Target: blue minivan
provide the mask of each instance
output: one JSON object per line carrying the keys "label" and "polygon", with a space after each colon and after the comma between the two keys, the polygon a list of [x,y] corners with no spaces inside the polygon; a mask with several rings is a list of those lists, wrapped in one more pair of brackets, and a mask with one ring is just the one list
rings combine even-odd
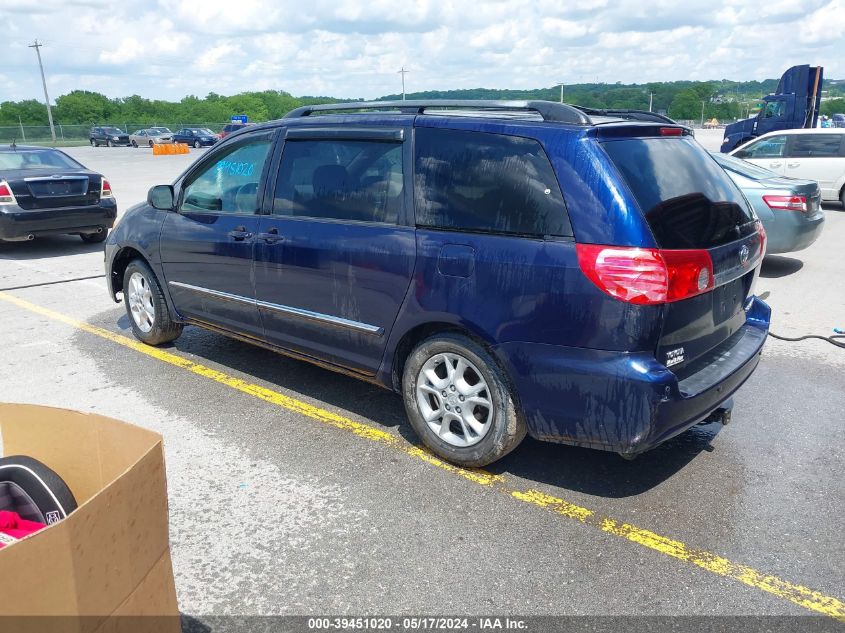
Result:
{"label": "blue minivan", "polygon": [[525,436],[635,456],[705,420],[727,419],[731,396],[756,368],[769,326],[770,308],[751,293],[765,250],[765,232],[738,188],[683,126],[589,114],[575,107],[547,102],[404,101],[306,106],[280,120],[249,127],[213,147],[172,184],[152,187],[146,202],[129,209],[107,239],[105,264],[110,293],[117,302],[122,293],[135,337],[153,346],[173,341],[189,323],[377,384],[402,394],[410,423],[427,447],[442,458],[464,466],[484,466],[513,450]]}

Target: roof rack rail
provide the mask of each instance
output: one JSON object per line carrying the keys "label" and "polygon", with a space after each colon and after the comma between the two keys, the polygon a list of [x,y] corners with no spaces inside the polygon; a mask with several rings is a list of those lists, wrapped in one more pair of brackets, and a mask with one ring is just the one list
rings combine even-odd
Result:
{"label": "roof rack rail", "polygon": [[544,121],[552,121],[584,126],[591,125],[592,121],[586,112],[571,105],[539,100],[510,101],[484,100],[407,100],[398,101],[352,102],[302,106],[291,111],[283,118],[295,118],[306,117],[316,113],[326,113],[363,110],[398,110],[403,113],[416,114],[423,114],[430,109],[463,109],[508,112],[534,112],[541,116]]}
{"label": "roof rack rail", "polygon": [[625,119],[652,122],[676,124],[678,123],[667,116],[653,112],[643,110],[631,109],[604,109],[592,108],[584,106],[574,105],[573,107],[583,112],[589,116],[600,116],[615,117]]}

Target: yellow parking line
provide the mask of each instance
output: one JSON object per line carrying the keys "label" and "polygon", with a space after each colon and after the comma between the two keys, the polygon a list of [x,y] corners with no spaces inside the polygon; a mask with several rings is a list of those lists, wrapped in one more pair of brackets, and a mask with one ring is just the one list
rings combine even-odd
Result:
{"label": "yellow parking line", "polygon": [[845,622],[845,602],[800,585],[791,583],[705,551],[691,548],[679,541],[598,514],[591,510],[536,490],[521,491],[510,488],[505,478],[482,470],[457,467],[441,460],[424,448],[409,444],[400,438],[373,426],[365,424],[216,370],[165,350],[148,346],[136,340],[81,321],[0,291],[0,299],[32,312],[100,337],[293,412],[402,452],[410,456],[484,486],[491,487],[515,499],[558,515],[573,519],[609,534],[619,537],[670,557],[689,563],[714,574],[746,584],[810,610]]}

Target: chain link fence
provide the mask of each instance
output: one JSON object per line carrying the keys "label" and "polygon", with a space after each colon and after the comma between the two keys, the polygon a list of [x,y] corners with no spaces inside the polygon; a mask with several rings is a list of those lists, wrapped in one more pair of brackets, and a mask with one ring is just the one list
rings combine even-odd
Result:
{"label": "chain link fence", "polygon": [[[7,144],[13,141],[20,144],[52,145],[50,126],[38,126],[18,125],[16,126],[0,126],[0,144]],[[204,123],[177,122],[165,123],[135,123],[127,122],[120,124],[103,124],[102,127],[110,126],[117,127],[126,133],[131,134],[138,130],[154,127],[165,127],[174,132],[185,127],[194,127],[207,128],[218,134],[228,122]],[[75,124],[71,125],[55,124],[56,145],[63,146],[83,145],[89,143],[89,133],[92,125]]]}

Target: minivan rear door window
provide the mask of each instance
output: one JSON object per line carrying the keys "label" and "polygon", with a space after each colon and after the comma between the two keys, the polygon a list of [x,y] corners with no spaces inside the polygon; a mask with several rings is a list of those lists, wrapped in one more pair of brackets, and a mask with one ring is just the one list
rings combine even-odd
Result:
{"label": "minivan rear door window", "polygon": [[640,207],[659,247],[666,249],[679,249],[714,248],[748,236],[756,231],[755,217],[743,195],[718,164],[707,155],[694,141],[681,138],[636,138],[603,142],[603,147],[620,172]]}

